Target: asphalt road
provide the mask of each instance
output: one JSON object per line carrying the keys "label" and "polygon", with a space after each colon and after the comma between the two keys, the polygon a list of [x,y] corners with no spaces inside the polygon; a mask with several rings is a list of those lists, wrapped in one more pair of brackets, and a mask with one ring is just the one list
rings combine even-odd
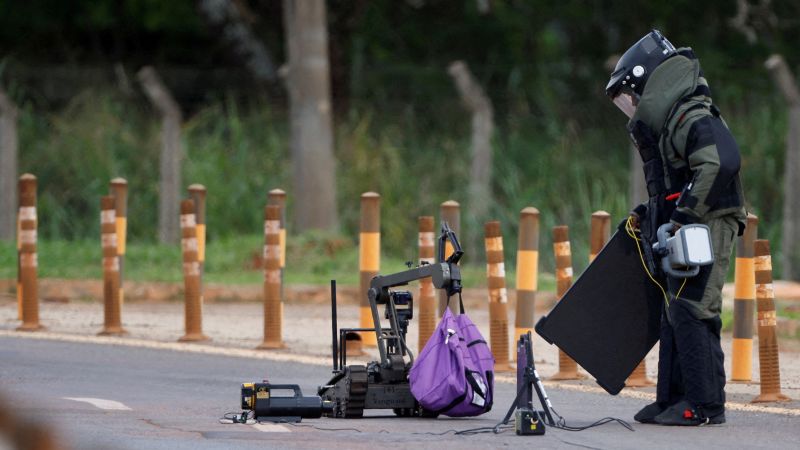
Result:
{"label": "asphalt road", "polygon": [[[237,410],[240,382],[267,378],[274,383],[298,383],[308,396],[330,376],[329,367],[119,346],[1,337],[0,342],[0,391],[19,415],[50,424],[62,443],[71,448],[163,449],[366,448],[394,447],[435,448],[494,448],[525,445],[546,448],[771,448],[800,448],[800,420],[797,416],[733,411],[728,411],[728,424],[688,429],[635,424],[633,433],[614,423],[580,432],[569,432],[548,428],[545,436],[520,437],[511,433],[458,436],[449,431],[494,425],[503,417],[514,395],[514,385],[499,382],[496,387],[497,397],[493,411],[477,419],[410,419],[378,414],[364,419],[307,419],[298,425],[222,425],[217,420],[226,412]],[[573,425],[583,425],[609,415],[629,420],[642,404],[640,400],[597,394],[552,389],[549,394],[557,410]]]}

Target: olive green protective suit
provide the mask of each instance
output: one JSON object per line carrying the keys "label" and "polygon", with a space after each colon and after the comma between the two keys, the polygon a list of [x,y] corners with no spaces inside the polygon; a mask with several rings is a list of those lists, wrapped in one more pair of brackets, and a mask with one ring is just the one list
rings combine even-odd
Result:
{"label": "olive green protective suit", "polygon": [[[634,210],[641,216],[643,236],[653,241],[658,226],[669,221],[677,225],[701,223],[710,227],[715,264],[702,267],[699,275],[684,280],[664,276],[670,299],[662,320],[657,401],[666,405],[686,399],[708,417],[724,412],[724,357],[719,343],[721,300],[721,291],[729,265],[733,239],[743,231],[746,217],[742,187],[739,179],[740,159],[738,146],[711,100],[711,92],[691,49],[678,49],[678,55],[669,58],[659,65],[650,76],[628,127],[643,159],[650,201]],[[680,192],[677,202],[671,199]]]}
{"label": "olive green protective suit", "polygon": [[661,190],[651,181],[657,171],[661,172],[664,184],[662,194],[681,193],[677,203],[664,201],[655,208],[662,223],[669,220],[678,225],[702,222],[711,228],[716,261],[713,266],[708,266],[696,277],[689,279],[680,294],[689,300],[696,315],[701,319],[717,316],[721,310],[721,288],[727,272],[733,238],[744,229],[746,215],[741,184],[739,179],[740,157],[737,145],[712,103],[707,82],[702,75],[699,62],[687,49],[681,49],[681,54],[667,59],[651,74],[631,122],[640,121],[657,134],[660,165],[654,160],[650,167],[645,167],[649,190]]}

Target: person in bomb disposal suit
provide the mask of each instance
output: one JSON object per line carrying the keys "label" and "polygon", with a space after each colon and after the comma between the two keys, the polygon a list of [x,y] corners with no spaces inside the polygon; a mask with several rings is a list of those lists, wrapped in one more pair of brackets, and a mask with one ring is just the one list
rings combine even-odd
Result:
{"label": "person in bomb disposal suit", "polygon": [[691,48],[675,48],[658,30],[653,30],[626,51],[617,64],[606,87],[606,93],[629,118],[627,129],[643,161],[649,200],[632,211],[629,223],[640,229],[644,245],[653,244],[658,225],[671,222],[675,230],[683,225],[694,223],[706,224],[710,228],[715,263],[703,266],[696,277],[680,279],[660,274],[656,277],[668,292],[661,321],[660,344],[656,401],[640,410],[633,418],[642,423],[690,426],[725,423],[725,384],[724,357],[720,344],[721,318],[721,291],[728,268],[734,237],[743,233],[746,217],[743,193],[739,176],[740,156],[738,146],[712,100],[708,83]]}

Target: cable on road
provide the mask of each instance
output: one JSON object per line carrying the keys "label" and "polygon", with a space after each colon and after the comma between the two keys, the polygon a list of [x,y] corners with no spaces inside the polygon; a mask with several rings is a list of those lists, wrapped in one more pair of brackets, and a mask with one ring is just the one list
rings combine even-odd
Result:
{"label": "cable on road", "polygon": [[[551,407],[550,410],[558,419],[552,424],[546,424],[553,428],[565,431],[580,431],[614,422],[618,423],[630,431],[635,431],[631,425],[625,421],[621,419],[610,417],[606,417],[588,425],[582,426],[576,426],[567,424],[565,419]],[[440,433],[428,432],[419,432],[410,434],[423,435],[432,435],[439,436],[451,433],[455,435],[472,435],[488,433],[500,434],[506,431],[515,429],[513,425],[509,425],[503,422],[500,422],[494,426],[488,426],[462,430],[449,430]],[[564,443],[572,444],[567,442]]]}
{"label": "cable on road", "polygon": [[[364,431],[354,428],[325,428],[319,427],[315,425],[309,424],[302,424],[285,421],[280,421],[274,422],[268,421],[266,422],[258,422],[261,423],[272,423],[287,424],[299,428],[310,428],[321,431],[354,431],[360,433]],[[380,431],[385,431],[384,429]]]}
{"label": "cable on road", "polygon": [[[320,431],[352,431],[360,433],[365,432],[359,429],[350,427],[342,428],[325,428],[310,424],[301,424],[284,420],[274,421],[259,421],[251,418],[252,411],[240,413],[234,412],[225,413],[219,423],[232,424],[236,423],[245,424],[284,424],[299,428],[309,428]],[[514,429],[514,426],[501,421],[495,425],[462,430],[457,430],[451,429],[441,432],[414,432],[409,434],[416,435],[422,435],[441,436],[449,434],[467,436],[488,433],[500,434]],[[583,426],[576,426],[567,424],[565,418],[558,413],[552,406],[550,410],[558,419],[553,424],[547,424],[553,428],[565,431],[580,431],[616,422],[630,431],[635,431],[631,425],[622,419],[607,417],[600,419],[593,423]],[[375,433],[391,433],[385,430],[380,430]],[[563,443],[572,444],[567,442]]]}
{"label": "cable on road", "polygon": [[621,419],[610,417],[606,417],[586,426],[571,426],[567,424],[565,418],[561,416],[551,405],[550,409],[553,414],[558,417],[558,420],[550,426],[554,428],[566,431],[580,431],[614,422],[619,424],[632,432],[635,431],[629,423]]}
{"label": "cable on road", "polygon": [[219,419],[219,422],[223,424],[254,424],[259,423],[251,417],[249,412],[242,412],[241,414],[236,412],[229,412],[224,414],[222,418]]}

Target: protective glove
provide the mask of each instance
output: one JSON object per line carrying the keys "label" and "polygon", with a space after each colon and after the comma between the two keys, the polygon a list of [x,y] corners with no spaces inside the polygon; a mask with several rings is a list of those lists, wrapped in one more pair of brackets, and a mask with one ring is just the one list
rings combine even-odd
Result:
{"label": "protective glove", "polygon": [[637,206],[637,207],[630,211],[629,215],[631,220],[631,224],[634,229],[640,229],[640,223],[641,217],[646,213],[647,209],[646,204],[641,204]]}
{"label": "protective glove", "polygon": [[640,227],[640,219],[639,215],[632,211],[631,211],[629,215],[631,227],[635,230],[638,230]]}

